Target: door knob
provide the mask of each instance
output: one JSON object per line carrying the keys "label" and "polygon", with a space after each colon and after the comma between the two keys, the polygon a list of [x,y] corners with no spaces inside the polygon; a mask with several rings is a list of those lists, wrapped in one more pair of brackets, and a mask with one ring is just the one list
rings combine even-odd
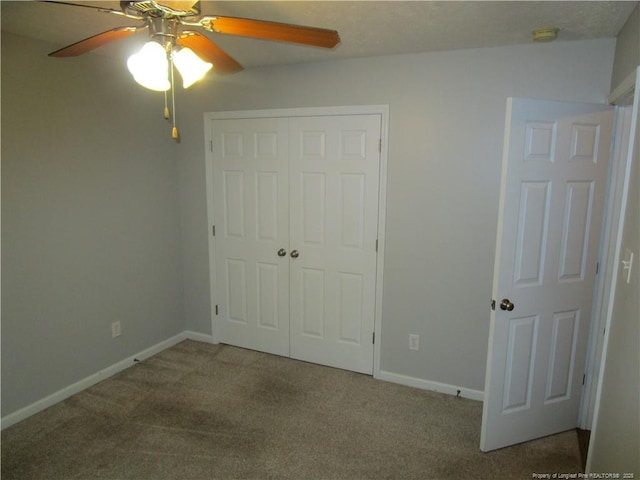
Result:
{"label": "door knob", "polygon": [[291,251],[290,256],[293,258],[298,258],[299,254],[300,253],[296,250],[292,250],[294,251]]}
{"label": "door knob", "polygon": [[511,311],[514,309],[514,305],[509,299],[505,298],[504,300],[503,298],[500,304],[500,309],[502,310]]}
{"label": "door knob", "polygon": [[287,256],[286,255],[287,251],[283,248],[282,248],[278,250],[277,255],[281,257]]}

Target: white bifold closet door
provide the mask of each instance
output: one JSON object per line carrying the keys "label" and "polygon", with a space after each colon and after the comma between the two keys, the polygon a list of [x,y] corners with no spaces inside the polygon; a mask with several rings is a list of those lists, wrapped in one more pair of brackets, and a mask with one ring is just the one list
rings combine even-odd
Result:
{"label": "white bifold closet door", "polygon": [[217,119],[213,121],[213,172],[215,235],[215,271],[218,312],[216,319],[217,335],[221,342],[345,369],[371,374],[373,369],[373,338],[375,309],[381,116],[377,114],[278,118]]}

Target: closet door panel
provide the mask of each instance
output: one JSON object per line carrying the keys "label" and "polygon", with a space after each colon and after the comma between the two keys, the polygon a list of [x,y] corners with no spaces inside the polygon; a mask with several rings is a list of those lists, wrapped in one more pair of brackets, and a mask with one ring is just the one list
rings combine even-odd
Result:
{"label": "closet door panel", "polygon": [[290,261],[290,339],[291,357],[369,374],[373,372],[373,344],[376,267],[376,251],[380,155],[379,148],[381,120],[379,115],[342,116],[297,118],[290,123],[290,248],[299,254]]}
{"label": "closet door panel", "polygon": [[216,282],[218,309],[216,326],[221,342],[280,355],[289,355],[289,255],[277,255],[280,250],[288,252],[289,223],[287,119],[265,118],[261,119],[227,119],[213,121],[213,168],[216,268]]}

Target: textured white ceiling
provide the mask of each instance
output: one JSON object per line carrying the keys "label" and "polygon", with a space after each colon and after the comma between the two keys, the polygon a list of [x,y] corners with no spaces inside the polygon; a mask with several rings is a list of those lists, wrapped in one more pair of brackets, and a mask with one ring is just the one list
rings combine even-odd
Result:
{"label": "textured white ceiling", "polygon": [[[537,27],[560,27],[559,41],[608,37],[615,37],[638,2],[624,1],[400,1],[220,1],[203,0],[201,4],[202,13],[251,18],[335,29],[340,33],[342,43],[333,50],[329,50],[220,34],[207,34],[210,38],[246,67],[330,60],[339,58],[360,57],[531,43],[531,31]],[[2,30],[47,41],[56,49],[117,26],[136,25],[136,21],[86,8],[38,2],[1,1]],[[138,33],[132,37],[93,51],[97,54],[124,57],[137,49],[146,37],[146,33]],[[119,1],[79,2],[86,4],[118,9]]]}

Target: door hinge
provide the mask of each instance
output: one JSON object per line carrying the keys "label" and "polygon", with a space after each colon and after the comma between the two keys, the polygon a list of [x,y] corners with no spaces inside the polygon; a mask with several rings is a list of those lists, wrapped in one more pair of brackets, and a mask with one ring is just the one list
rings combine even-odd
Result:
{"label": "door hinge", "polygon": [[378,149],[381,154],[382,146],[382,139],[379,139]]}
{"label": "door hinge", "polygon": [[491,308],[494,312],[495,310],[496,302],[497,301],[493,300],[491,302]]}
{"label": "door hinge", "polygon": [[211,139],[209,143],[210,149],[211,154],[213,151],[213,142]]}
{"label": "door hinge", "polygon": [[376,239],[375,246],[375,251],[378,252],[378,249],[379,243],[378,239]]}
{"label": "door hinge", "polygon": [[216,234],[215,225],[212,225],[212,236],[216,237],[215,236]]}
{"label": "door hinge", "polygon": [[215,315],[218,315],[218,305],[215,305]]}
{"label": "door hinge", "polygon": [[585,384],[586,374],[583,374],[582,385],[583,385]]}
{"label": "door hinge", "polygon": [[595,274],[598,275],[599,271],[599,262],[597,262],[596,265],[596,270]]}
{"label": "door hinge", "polygon": [[373,332],[372,337],[372,344],[375,344],[375,332]]}

